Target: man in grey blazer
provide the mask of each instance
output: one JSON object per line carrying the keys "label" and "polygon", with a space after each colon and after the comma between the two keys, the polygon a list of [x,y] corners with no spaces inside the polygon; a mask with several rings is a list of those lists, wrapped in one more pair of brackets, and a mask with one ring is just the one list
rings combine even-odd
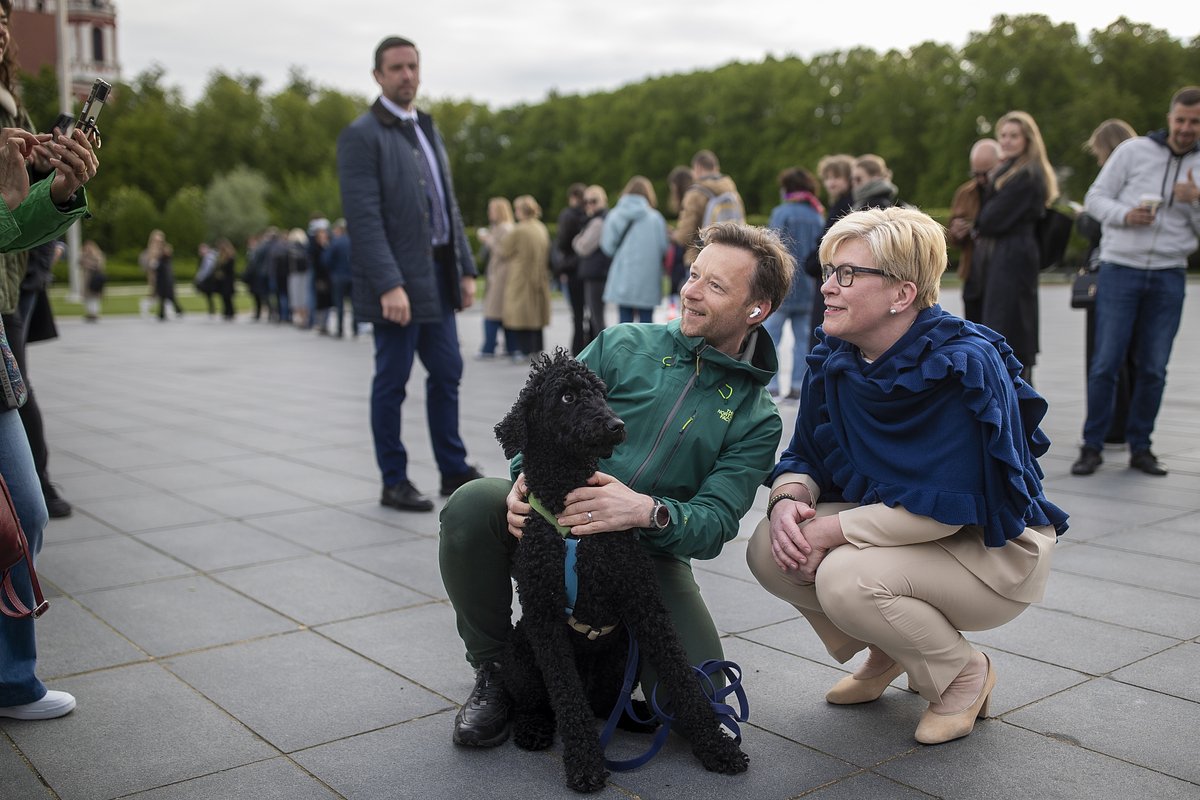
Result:
{"label": "man in grey blazer", "polygon": [[419,357],[429,374],[426,386],[426,413],[434,455],[441,475],[440,493],[445,497],[467,481],[481,476],[467,461],[466,450],[459,433],[459,387],[463,367],[454,315],[474,302],[476,270],[453,189],[447,153],[430,116],[412,106],[420,83],[418,50],[410,40],[389,36],[376,47],[373,75],[382,92],[374,105],[339,134],[336,158],[344,212],[352,245],[353,303],[356,320],[372,323],[375,343],[375,371],[371,395],[371,427],[383,485],[381,505],[408,511],[431,511],[434,504],[409,481],[406,451],[400,437],[401,409],[414,357]]}

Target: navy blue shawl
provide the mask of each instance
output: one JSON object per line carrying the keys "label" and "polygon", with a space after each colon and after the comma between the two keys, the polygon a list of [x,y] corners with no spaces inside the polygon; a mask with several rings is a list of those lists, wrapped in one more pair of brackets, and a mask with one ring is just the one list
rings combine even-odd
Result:
{"label": "navy blue shawl", "polygon": [[817,330],[821,342],[810,355],[794,437],[766,484],[785,472],[808,474],[820,486],[822,500],[903,506],[906,510],[950,525],[981,525],[987,546],[999,547],[1031,526],[1053,525],[1059,534],[1065,532],[1067,515],[1043,496],[1042,473],[1036,459],[1048,450],[1050,442],[1038,427],[1048,403],[1018,376],[1023,368],[999,333],[954,316],[936,306],[921,311],[908,332],[874,363],[864,362],[855,346]]}

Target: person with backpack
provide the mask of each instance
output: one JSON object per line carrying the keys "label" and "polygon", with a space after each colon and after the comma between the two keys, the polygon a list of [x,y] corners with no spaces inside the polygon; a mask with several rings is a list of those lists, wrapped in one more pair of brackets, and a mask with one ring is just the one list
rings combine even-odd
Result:
{"label": "person with backpack", "polygon": [[711,225],[721,222],[745,222],[744,204],[733,180],[720,172],[719,159],[711,150],[700,150],[693,157],[691,165],[696,181],[684,195],[677,225],[672,234],[672,241],[685,248],[684,263],[689,266],[694,262],[698,254],[699,233]]}

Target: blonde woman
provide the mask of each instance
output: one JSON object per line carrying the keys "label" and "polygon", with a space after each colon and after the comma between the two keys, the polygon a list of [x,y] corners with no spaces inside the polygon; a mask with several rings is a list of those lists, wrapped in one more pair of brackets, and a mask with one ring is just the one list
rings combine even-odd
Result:
{"label": "blonde woman", "polygon": [[[173,269],[173,247],[166,241],[164,232],[155,228],[149,235],[146,249],[139,255],[139,263],[147,275],[151,297],[157,297],[159,304],[157,315],[160,321],[166,321],[168,304],[173,308],[175,316],[182,317],[183,313],[175,297],[175,277]],[[143,307],[143,316],[148,312],[148,304]]]}
{"label": "blonde woman", "polygon": [[549,258],[550,238],[546,227],[540,220],[542,209],[533,196],[523,195],[513,201],[516,224],[500,243],[500,253],[507,263],[502,310],[507,343],[514,362],[523,362],[531,355],[543,349],[543,330],[550,322]]}
{"label": "blonde woman", "polygon": [[984,279],[981,322],[1004,336],[1025,368],[1024,376],[1030,380],[1039,348],[1038,307],[1039,248],[1035,232],[1037,223],[1058,194],[1057,180],[1047,157],[1040,131],[1034,119],[1025,111],[1011,111],[999,120],[996,129],[1003,159],[993,175],[974,228],[976,234],[975,265],[981,265]]}
{"label": "blonde woman", "polygon": [[[507,270],[507,264],[500,252],[500,245],[514,226],[514,215],[512,205],[506,197],[492,197],[488,203],[488,216],[489,226],[478,231],[479,240],[487,249],[487,257],[483,306],[483,343],[476,359],[487,360],[495,357],[499,334],[503,326],[504,287]],[[515,348],[505,335],[505,349],[512,352]]]}

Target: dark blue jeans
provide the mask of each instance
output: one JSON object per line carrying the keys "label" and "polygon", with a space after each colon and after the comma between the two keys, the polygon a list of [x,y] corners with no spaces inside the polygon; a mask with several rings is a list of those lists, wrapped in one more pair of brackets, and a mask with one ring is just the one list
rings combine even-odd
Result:
{"label": "dark blue jeans", "polygon": [[377,461],[385,487],[407,479],[407,452],[401,440],[401,413],[414,357],[418,357],[428,373],[426,381],[426,416],[436,463],[443,477],[459,476],[469,471],[465,446],[459,434],[459,387],[463,370],[454,311],[446,307],[440,321],[402,326],[382,322],[374,325],[375,369],[371,398],[371,422]]}
{"label": "dark blue jeans", "polygon": [[[337,335],[342,337],[344,330],[344,319],[346,303],[352,298],[352,277],[348,275],[335,275],[331,278],[332,290],[332,300],[337,316]],[[353,307],[351,302],[350,315],[350,325],[352,335],[357,336],[357,324],[353,312]]]}
{"label": "dark blue jeans", "polygon": [[[35,556],[41,550],[43,531],[48,521],[47,510],[24,429],[16,411],[2,411],[0,415],[0,470],[12,496],[15,509],[27,537],[31,551]],[[14,619],[0,614],[0,708],[39,701],[46,693],[46,688],[35,675],[36,661],[35,622],[32,618]],[[23,562],[13,568],[13,584],[21,600],[29,607],[33,607],[33,594],[27,567]]]}
{"label": "dark blue jeans", "polygon": [[1141,269],[1101,262],[1096,299],[1095,351],[1088,377],[1088,415],[1083,431],[1084,445],[1101,450],[1113,416],[1119,372],[1132,340],[1132,356],[1135,372],[1125,435],[1132,453],[1150,449],[1150,438],[1160,406],[1166,379],[1166,369],[1174,339],[1180,325],[1186,285],[1185,268]]}

